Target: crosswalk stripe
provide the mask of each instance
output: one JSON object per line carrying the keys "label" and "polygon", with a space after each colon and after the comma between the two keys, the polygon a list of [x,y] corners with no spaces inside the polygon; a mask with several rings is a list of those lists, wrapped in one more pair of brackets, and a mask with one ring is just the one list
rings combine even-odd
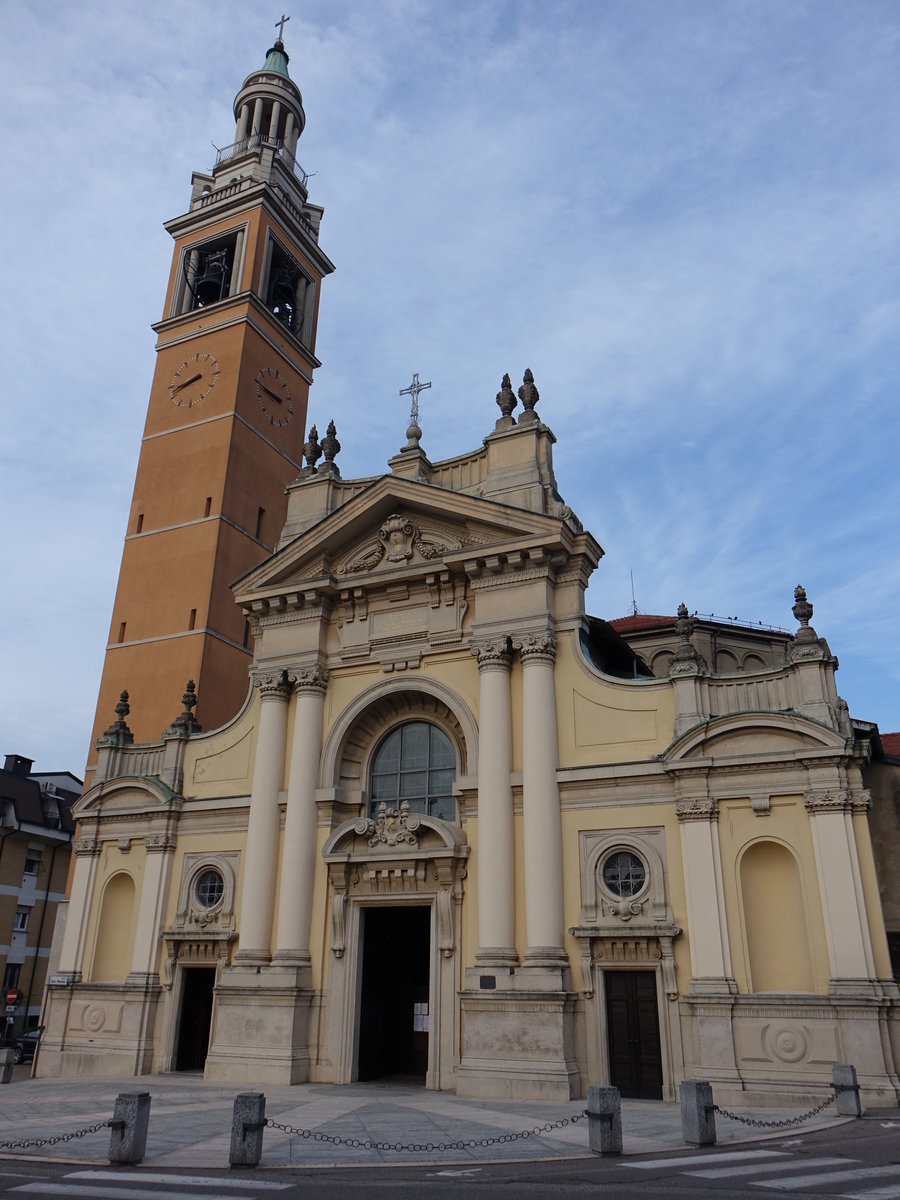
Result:
{"label": "crosswalk stripe", "polygon": [[897,1184],[891,1184],[886,1187],[882,1187],[846,1193],[840,1193],[840,1200],[896,1200],[900,1194],[900,1189]]}
{"label": "crosswalk stripe", "polygon": [[[30,1193],[39,1193],[42,1197],[57,1196],[90,1200],[159,1200],[163,1194],[166,1200],[220,1200],[221,1192],[169,1192],[161,1193],[158,1187],[154,1189],[111,1187],[101,1187],[96,1184],[79,1185],[74,1183],[58,1182],[34,1182],[11,1190],[9,1194]],[[253,1193],[232,1194],[232,1200],[254,1200]]]}
{"label": "crosswalk stripe", "polygon": [[893,1176],[898,1180],[896,1192],[900,1196],[900,1163],[888,1166],[854,1169],[846,1171],[838,1171],[797,1176],[782,1180],[760,1181],[754,1186],[773,1189],[786,1190],[816,1186],[823,1184],[840,1184],[844,1181],[872,1179]]}
{"label": "crosswalk stripe", "polygon": [[762,1163],[753,1162],[719,1168],[688,1170],[685,1174],[694,1177],[709,1179],[722,1179],[768,1173],[779,1170],[792,1169],[806,1169],[814,1167],[836,1166],[841,1164],[848,1165],[850,1161],[845,1157],[825,1157],[816,1159],[797,1159],[790,1163],[769,1161]]}
{"label": "crosswalk stripe", "polygon": [[789,1157],[784,1151],[764,1150],[750,1150],[719,1153],[713,1151],[703,1154],[648,1160],[650,1161],[622,1163],[621,1165],[637,1169],[658,1169],[699,1164],[706,1164],[764,1158],[784,1158]]}
{"label": "crosswalk stripe", "polygon": [[287,1183],[239,1178],[228,1178],[212,1176],[178,1175],[139,1170],[130,1172],[95,1170],[85,1170],[67,1173],[65,1179],[108,1181],[124,1181],[144,1183],[166,1183],[199,1187],[203,1186],[223,1189],[270,1190],[285,1190],[291,1185]]}

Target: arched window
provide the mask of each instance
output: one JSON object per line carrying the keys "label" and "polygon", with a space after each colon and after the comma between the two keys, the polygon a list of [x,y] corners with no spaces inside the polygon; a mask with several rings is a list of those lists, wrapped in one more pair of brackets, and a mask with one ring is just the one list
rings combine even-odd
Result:
{"label": "arched window", "polygon": [[371,772],[371,808],[374,816],[381,802],[394,807],[406,800],[411,811],[424,813],[445,820],[455,820],[455,803],[452,792],[455,777],[456,757],[451,741],[438,727],[423,721],[412,721],[397,727],[387,735],[376,751]]}

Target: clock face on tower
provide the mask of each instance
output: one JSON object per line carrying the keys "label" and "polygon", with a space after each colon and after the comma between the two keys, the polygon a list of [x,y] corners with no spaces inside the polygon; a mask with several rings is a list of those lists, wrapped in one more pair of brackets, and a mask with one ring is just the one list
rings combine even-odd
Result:
{"label": "clock face on tower", "polygon": [[276,368],[266,367],[260,370],[256,377],[256,388],[259,405],[268,422],[278,428],[287,426],[293,415],[292,398],[287,385]]}
{"label": "clock face on tower", "polygon": [[198,352],[183,362],[175,372],[169,385],[170,398],[176,406],[190,408],[199,403],[213,388],[219,375],[219,367],[216,359],[208,353]]}

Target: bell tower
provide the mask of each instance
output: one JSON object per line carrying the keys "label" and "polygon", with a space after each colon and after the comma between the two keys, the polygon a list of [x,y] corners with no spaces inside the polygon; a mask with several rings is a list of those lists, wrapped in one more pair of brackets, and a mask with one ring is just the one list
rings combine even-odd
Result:
{"label": "bell tower", "polygon": [[301,92],[288,73],[288,55],[279,36],[261,68],[249,74],[234,101],[234,142],[218,152],[212,172],[193,174],[189,211],[165,223],[175,245],[162,318],[155,326],[157,355],[102,677],[88,769],[94,762],[93,742],[110,722],[121,690],[130,692],[129,724],[137,740],[156,740],[173,719],[187,678],[196,680],[200,723],[210,729],[234,716],[246,696],[252,651],[250,630],[231,596],[230,584],[272,552],[286,515],[286,486],[300,470],[309,389],[316,366],[315,341],[321,281],[335,269],[318,245],[322,208],[308,202],[307,177],[296,159],[297,143],[306,123]]}

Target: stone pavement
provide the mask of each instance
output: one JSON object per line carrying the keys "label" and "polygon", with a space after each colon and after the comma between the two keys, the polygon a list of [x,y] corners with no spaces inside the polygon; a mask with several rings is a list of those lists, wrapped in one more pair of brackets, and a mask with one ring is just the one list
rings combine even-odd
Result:
{"label": "stone pavement", "polygon": [[[413,1153],[373,1150],[285,1134],[266,1128],[261,1166],[366,1166],[385,1163],[475,1163],[589,1157],[587,1119],[533,1136],[457,1150],[437,1150],[439,1143],[492,1139],[577,1116],[584,1112],[584,1102],[556,1103],[464,1099],[405,1083],[371,1083],[340,1086],[322,1084],[244,1087],[207,1082],[198,1074],[183,1073],[104,1081],[31,1079],[21,1067],[10,1085],[0,1087],[0,1140],[49,1137],[76,1131],[110,1118],[117,1093],[148,1091],[152,1098],[145,1164],[160,1168],[227,1168],[233,1099],[239,1091],[262,1091],[266,1096],[266,1116],[279,1123],[337,1138],[427,1144],[436,1148]],[[622,1104],[624,1153],[634,1154],[683,1149],[679,1106],[675,1103],[626,1100]],[[79,1139],[31,1149],[0,1150],[0,1157],[31,1157],[76,1163],[106,1163],[110,1132],[106,1128]],[[784,1135],[785,1131],[759,1130],[718,1117],[717,1128],[720,1143]],[[831,1110],[801,1126],[804,1131],[844,1122]],[[784,1119],[791,1110],[746,1110],[746,1117]]]}

